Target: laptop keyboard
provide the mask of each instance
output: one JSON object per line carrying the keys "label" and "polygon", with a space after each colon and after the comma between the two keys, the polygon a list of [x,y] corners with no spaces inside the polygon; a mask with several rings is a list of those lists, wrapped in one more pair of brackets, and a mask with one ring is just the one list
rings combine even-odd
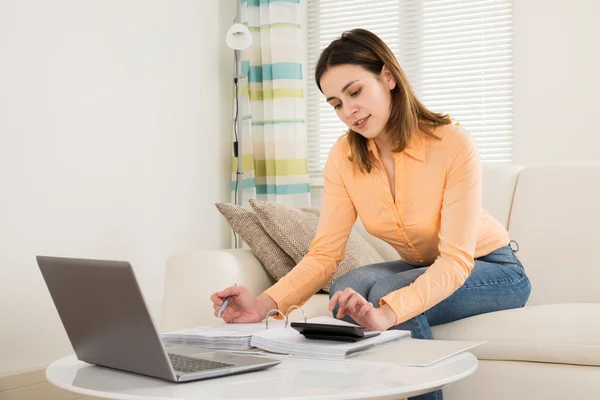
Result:
{"label": "laptop keyboard", "polygon": [[228,367],[232,367],[235,365],[226,363],[192,357],[188,357],[176,354],[168,353],[170,360],[174,370],[181,373],[191,373],[196,372],[216,369]]}

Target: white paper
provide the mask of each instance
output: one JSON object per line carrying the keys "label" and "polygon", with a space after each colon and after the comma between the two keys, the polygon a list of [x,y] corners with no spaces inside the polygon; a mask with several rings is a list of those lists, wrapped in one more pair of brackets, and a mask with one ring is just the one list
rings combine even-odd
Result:
{"label": "white paper", "polygon": [[[161,339],[165,345],[196,345],[204,347],[232,350],[245,350],[251,347],[251,339],[252,335],[266,329],[265,321],[258,323],[249,323],[235,324],[237,323],[211,325],[185,329],[161,334]],[[284,326],[284,321],[269,321],[269,327],[279,328]]]}

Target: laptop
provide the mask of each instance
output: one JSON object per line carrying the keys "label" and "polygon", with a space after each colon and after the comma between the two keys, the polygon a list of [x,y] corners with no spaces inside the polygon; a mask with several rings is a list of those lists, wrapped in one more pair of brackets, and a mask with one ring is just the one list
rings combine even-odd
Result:
{"label": "laptop", "polygon": [[[37,256],[37,262],[67,334],[79,360],[92,364],[176,382],[182,382],[223,376],[264,369],[277,365],[282,361],[259,356],[239,354],[224,351],[211,351],[201,352],[199,357],[192,355],[191,349],[178,348],[168,352],[163,345],[144,300],[131,266],[129,262]],[[196,348],[195,352],[203,351]]]}

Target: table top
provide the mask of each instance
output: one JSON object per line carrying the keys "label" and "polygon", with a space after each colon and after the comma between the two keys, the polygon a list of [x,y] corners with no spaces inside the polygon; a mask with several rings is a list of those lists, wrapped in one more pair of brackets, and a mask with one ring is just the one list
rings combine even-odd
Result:
{"label": "table top", "polygon": [[286,357],[282,363],[266,370],[184,383],[175,383],[93,365],[78,360],[74,354],[55,361],[46,369],[46,376],[49,382],[66,390],[86,395],[120,399],[153,400],[205,398],[218,399],[313,399],[325,400],[342,399],[397,399],[434,391],[473,373],[477,367],[477,358],[470,353],[464,352],[427,367],[410,367],[370,362],[357,362],[342,360],[321,360]]}

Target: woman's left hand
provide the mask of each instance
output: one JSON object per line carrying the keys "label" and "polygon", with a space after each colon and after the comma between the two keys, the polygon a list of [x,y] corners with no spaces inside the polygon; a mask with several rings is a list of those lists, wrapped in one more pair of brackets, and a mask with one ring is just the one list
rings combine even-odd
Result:
{"label": "woman's left hand", "polygon": [[368,302],[364,297],[352,289],[348,288],[343,291],[336,292],[331,298],[329,304],[329,311],[332,311],[339,302],[339,309],[336,318],[341,318],[347,314],[358,324],[372,330],[384,331],[396,324],[396,315],[389,305],[384,305],[379,308],[374,308],[372,303]]}

